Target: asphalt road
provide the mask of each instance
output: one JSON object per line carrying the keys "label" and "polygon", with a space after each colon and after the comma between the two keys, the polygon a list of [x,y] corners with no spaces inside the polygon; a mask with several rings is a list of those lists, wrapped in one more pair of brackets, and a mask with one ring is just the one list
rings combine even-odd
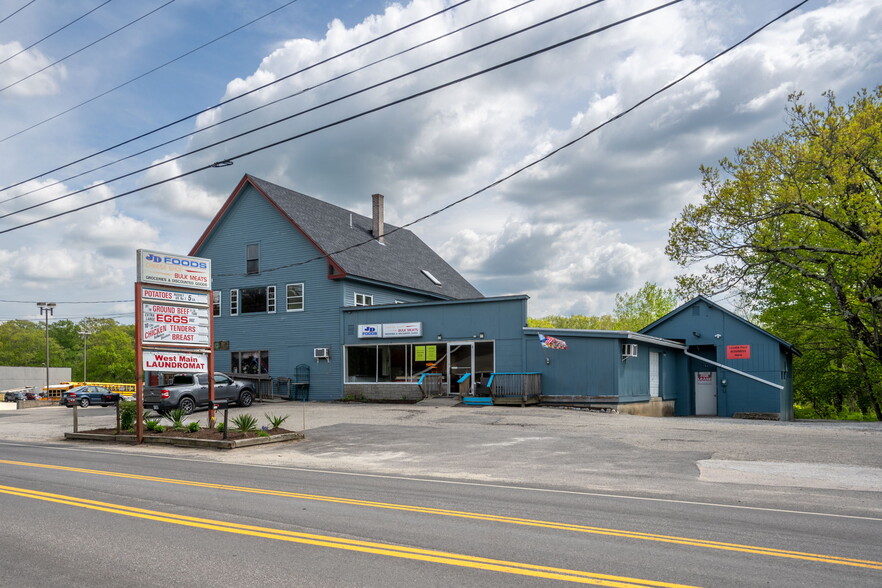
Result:
{"label": "asphalt road", "polygon": [[[60,440],[70,426],[71,410],[53,407],[0,413],[0,586],[101,586],[164,583],[314,586],[526,586],[563,581],[599,582],[604,574],[613,585],[645,586],[647,581],[706,586],[876,586],[882,583],[882,430],[875,424],[749,422],[724,419],[658,419],[555,409],[410,405],[282,404],[251,407],[249,414],[290,414],[286,427],[306,430],[305,441],[228,451],[118,446]],[[79,412],[81,429],[113,422],[110,409],[92,408]]]}

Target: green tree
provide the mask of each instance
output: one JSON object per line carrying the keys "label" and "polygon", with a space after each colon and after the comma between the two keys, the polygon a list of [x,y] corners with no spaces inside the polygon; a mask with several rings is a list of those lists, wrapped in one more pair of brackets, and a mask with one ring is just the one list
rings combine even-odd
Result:
{"label": "green tree", "polygon": [[[862,91],[846,106],[838,105],[832,93],[827,93],[824,107],[803,104],[800,95],[790,96],[787,131],[738,150],[735,160],[723,159],[718,168],[703,167],[704,202],[686,207],[671,228],[666,253],[683,266],[706,262],[703,273],[677,277],[681,293],[715,293],[735,288],[758,309],[767,309],[766,317],[776,324],[801,315],[815,316],[818,324],[847,333],[855,368],[863,361],[868,375],[882,367],[882,241],[879,234],[882,229],[882,85],[872,92]],[[878,395],[864,387],[857,402],[872,405],[877,415],[882,416]],[[812,306],[811,310],[788,312],[795,304]],[[771,320],[774,312],[782,313],[780,321]]]}
{"label": "green tree", "polygon": [[[26,320],[13,320],[0,324],[0,365],[9,366],[37,367],[45,365],[46,353],[46,337],[44,325]],[[61,365],[59,356],[61,349],[55,341],[50,338],[50,366],[57,366]]]}
{"label": "green tree", "polygon": [[615,330],[615,321],[611,315],[592,316],[582,315],[563,316],[559,315],[551,315],[537,319],[528,318],[528,326],[532,327],[545,328],[577,329],[588,330]]}
{"label": "green tree", "polygon": [[647,282],[633,294],[616,294],[614,316],[616,330],[622,330],[637,331],[675,309],[677,305],[677,297],[674,289],[665,289],[651,282]]}
{"label": "green tree", "polygon": [[126,382],[135,382],[134,325],[120,325],[110,319],[91,319],[96,321],[109,320],[109,323],[92,322],[92,327],[97,327],[89,337],[89,344],[87,356],[87,373],[89,381]]}
{"label": "green tree", "polygon": [[676,308],[677,298],[673,289],[662,288],[653,283],[647,282],[633,294],[625,293],[615,295],[616,307],[614,313],[600,316],[575,315],[569,316],[552,315],[536,319],[528,318],[528,326],[539,328],[553,328],[595,330],[627,330],[636,331]]}

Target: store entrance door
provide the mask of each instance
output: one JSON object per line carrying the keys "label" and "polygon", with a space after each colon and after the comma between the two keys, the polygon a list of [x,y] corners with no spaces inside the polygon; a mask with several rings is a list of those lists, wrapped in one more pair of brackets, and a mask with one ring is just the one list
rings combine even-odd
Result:
{"label": "store entrance door", "polygon": [[466,396],[473,395],[474,391],[474,347],[473,342],[453,342],[449,343],[448,379],[448,395],[459,396]]}

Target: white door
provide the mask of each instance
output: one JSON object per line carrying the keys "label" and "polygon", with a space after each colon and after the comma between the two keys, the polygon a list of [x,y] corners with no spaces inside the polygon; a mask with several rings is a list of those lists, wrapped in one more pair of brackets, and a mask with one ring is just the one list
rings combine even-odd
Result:
{"label": "white door", "polygon": [[695,392],[695,414],[705,416],[717,416],[716,372],[695,372],[695,382],[694,386]]}
{"label": "white door", "polygon": [[655,352],[649,352],[649,387],[650,397],[659,397],[659,353]]}

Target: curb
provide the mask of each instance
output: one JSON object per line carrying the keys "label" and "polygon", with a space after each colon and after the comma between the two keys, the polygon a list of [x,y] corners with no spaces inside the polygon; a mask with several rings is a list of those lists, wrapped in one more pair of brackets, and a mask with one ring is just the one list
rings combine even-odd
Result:
{"label": "curb", "polygon": [[[146,444],[161,444],[185,447],[229,449],[297,440],[303,439],[303,434],[293,432],[265,437],[258,437],[230,440],[217,440],[145,435],[142,440]],[[64,432],[65,439],[111,442],[136,445],[136,435],[123,434],[117,435],[109,434]]]}

